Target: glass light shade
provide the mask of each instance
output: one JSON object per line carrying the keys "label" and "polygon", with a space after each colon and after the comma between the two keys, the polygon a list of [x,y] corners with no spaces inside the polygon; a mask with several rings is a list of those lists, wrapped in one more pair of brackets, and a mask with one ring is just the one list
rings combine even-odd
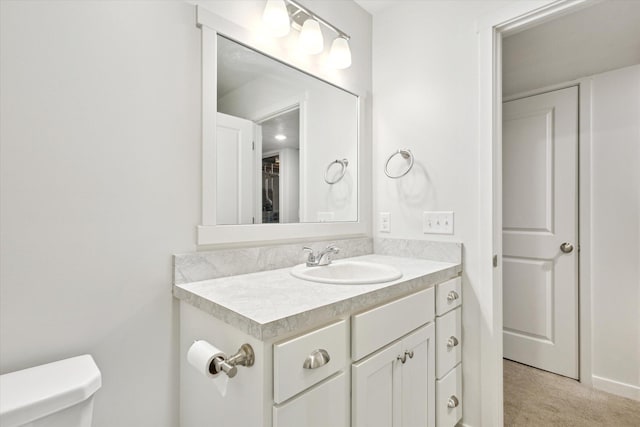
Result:
{"label": "glass light shade", "polygon": [[317,54],[323,51],[324,47],[323,39],[319,23],[313,19],[307,19],[304,23],[299,38],[299,44],[301,49],[308,54]]}
{"label": "glass light shade", "polygon": [[341,69],[345,69],[350,67],[352,63],[351,53],[348,41],[344,38],[338,36],[333,42],[331,47],[329,60],[331,64],[334,68]]}
{"label": "glass light shade", "polygon": [[288,11],[284,0],[268,0],[263,13],[262,19],[270,34],[275,37],[282,37],[287,35],[290,30],[290,24]]}

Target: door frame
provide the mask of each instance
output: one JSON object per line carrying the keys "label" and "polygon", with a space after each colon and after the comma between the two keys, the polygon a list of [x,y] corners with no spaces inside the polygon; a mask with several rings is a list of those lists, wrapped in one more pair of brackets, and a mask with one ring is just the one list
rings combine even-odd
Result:
{"label": "door frame", "polygon": [[[503,350],[502,329],[503,325],[502,276],[502,262],[494,264],[493,259],[502,260],[502,37],[507,34],[513,34],[591,5],[599,0],[542,0],[530,2],[514,2],[485,16],[477,21],[479,72],[479,99],[478,120],[479,142],[479,248],[478,255],[480,260],[479,271],[480,283],[487,293],[479,296],[484,315],[480,339],[480,358],[483,368],[479,374],[484,392],[482,400],[481,425],[503,425],[503,369],[502,364]],[[586,260],[590,258],[590,248],[583,232],[589,229],[590,185],[588,170],[590,155],[589,124],[581,100],[587,97],[581,85],[579,97],[580,120],[579,125],[579,222],[580,258]],[[588,263],[579,263],[580,290],[579,295],[579,373],[582,383],[591,384],[591,330],[589,322],[591,302]]]}

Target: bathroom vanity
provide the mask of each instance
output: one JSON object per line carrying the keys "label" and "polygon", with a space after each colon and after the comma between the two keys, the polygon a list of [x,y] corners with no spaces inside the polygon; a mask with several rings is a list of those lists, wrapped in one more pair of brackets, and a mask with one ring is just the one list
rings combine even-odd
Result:
{"label": "bathroom vanity", "polygon": [[[290,267],[174,285],[174,296],[180,300],[181,425],[185,427],[218,426],[263,426],[267,427],[312,426],[454,426],[462,417],[461,360],[461,264],[387,255],[370,254],[350,259],[394,267],[402,272],[402,277],[385,283],[369,284],[330,284],[303,280],[293,276]],[[186,354],[194,340],[206,340],[231,355],[244,343],[251,344],[255,353],[255,364],[250,367],[238,367],[237,376],[227,379],[223,373],[211,380],[187,363]]]}

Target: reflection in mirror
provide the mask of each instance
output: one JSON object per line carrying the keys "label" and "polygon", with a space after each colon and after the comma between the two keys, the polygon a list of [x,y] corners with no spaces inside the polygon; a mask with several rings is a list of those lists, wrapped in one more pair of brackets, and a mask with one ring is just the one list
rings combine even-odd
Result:
{"label": "reflection in mirror", "polygon": [[217,41],[216,187],[216,224],[284,223],[346,221],[357,221],[358,133],[358,100],[356,96],[219,35]]}

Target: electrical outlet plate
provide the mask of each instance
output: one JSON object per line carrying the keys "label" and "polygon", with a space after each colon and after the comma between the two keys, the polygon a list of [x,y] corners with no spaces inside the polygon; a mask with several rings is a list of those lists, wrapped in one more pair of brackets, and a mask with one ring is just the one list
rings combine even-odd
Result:
{"label": "electrical outlet plate", "polygon": [[428,234],[454,234],[454,212],[450,211],[440,211],[436,212],[430,211],[425,211],[423,214],[423,233]]}
{"label": "electrical outlet plate", "polygon": [[390,213],[386,212],[380,212],[379,217],[379,231],[382,232],[389,233],[390,231]]}

